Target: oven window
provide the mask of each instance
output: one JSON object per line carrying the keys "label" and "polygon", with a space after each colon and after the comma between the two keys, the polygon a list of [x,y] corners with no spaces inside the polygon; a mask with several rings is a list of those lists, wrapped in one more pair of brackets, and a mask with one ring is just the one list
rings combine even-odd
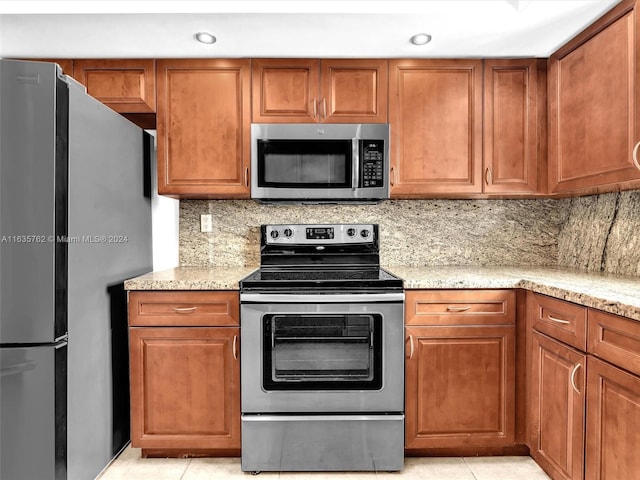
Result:
{"label": "oven window", "polygon": [[352,151],[352,144],[350,140],[258,140],[258,184],[262,187],[346,188],[351,187]]}
{"label": "oven window", "polygon": [[263,316],[263,386],[265,390],[334,390],[357,389],[380,389],[382,385],[382,317],[377,314],[272,314]]}

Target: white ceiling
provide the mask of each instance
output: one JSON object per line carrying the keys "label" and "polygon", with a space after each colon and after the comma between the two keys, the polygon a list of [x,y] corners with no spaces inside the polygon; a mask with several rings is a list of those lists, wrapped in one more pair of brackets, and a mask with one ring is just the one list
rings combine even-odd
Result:
{"label": "white ceiling", "polygon": [[[410,57],[546,57],[621,0],[419,0],[401,1],[349,0],[225,1],[4,1],[0,3],[0,57],[41,58],[138,58],[255,57]],[[218,38],[214,45],[206,45],[195,42],[193,35],[199,31],[208,31]],[[423,47],[409,43],[410,36],[422,32],[432,35],[433,40]]]}

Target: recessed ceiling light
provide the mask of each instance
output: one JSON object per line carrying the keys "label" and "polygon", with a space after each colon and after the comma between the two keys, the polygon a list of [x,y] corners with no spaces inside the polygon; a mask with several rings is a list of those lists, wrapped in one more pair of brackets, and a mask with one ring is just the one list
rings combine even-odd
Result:
{"label": "recessed ceiling light", "polygon": [[196,40],[202,43],[207,44],[214,44],[216,41],[216,37],[213,35],[207,32],[199,32],[194,35],[194,36]]}
{"label": "recessed ceiling light", "polygon": [[431,35],[429,35],[424,33],[420,33],[411,37],[410,41],[415,45],[424,45],[430,42],[432,38]]}

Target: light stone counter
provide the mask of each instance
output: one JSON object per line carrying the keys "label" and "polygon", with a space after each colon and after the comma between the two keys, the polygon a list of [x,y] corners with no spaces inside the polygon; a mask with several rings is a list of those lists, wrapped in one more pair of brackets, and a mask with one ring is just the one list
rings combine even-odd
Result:
{"label": "light stone counter", "polygon": [[[404,266],[385,266],[385,269],[402,278],[406,289],[470,289],[521,288],[634,319],[640,321],[640,278],[601,273],[589,273],[560,268],[441,266],[408,267]],[[125,281],[125,290],[239,290],[239,281],[257,268],[257,266],[227,267],[184,266],[147,274]]]}
{"label": "light stone counter", "polygon": [[456,289],[521,288],[608,312],[631,318],[640,321],[640,278],[602,273],[589,273],[560,268],[492,267],[442,266],[416,267],[386,266],[387,270],[404,279],[405,289]]}
{"label": "light stone counter", "polygon": [[183,266],[150,273],[125,281],[125,290],[239,290],[239,281],[259,267],[255,266],[221,267],[191,266]]}

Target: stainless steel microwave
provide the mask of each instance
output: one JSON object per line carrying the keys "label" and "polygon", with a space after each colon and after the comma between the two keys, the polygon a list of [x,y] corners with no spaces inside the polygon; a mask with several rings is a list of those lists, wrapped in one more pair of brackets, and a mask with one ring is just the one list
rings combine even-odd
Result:
{"label": "stainless steel microwave", "polygon": [[251,198],[267,201],[340,201],[374,201],[389,198],[389,124],[252,124],[251,129]]}

